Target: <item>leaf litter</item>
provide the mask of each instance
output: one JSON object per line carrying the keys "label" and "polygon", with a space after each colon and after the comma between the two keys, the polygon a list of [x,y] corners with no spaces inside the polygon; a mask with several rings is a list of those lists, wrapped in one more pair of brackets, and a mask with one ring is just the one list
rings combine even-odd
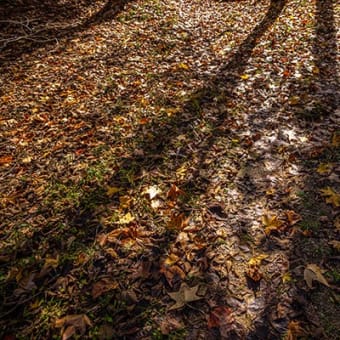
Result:
{"label": "leaf litter", "polygon": [[[339,112],[337,108],[336,29],[339,25],[339,6],[318,0],[264,1],[128,1],[114,2],[69,0],[62,4],[51,3],[48,10],[37,1],[16,4],[5,3],[1,9],[0,66],[1,149],[0,154],[0,227],[1,337],[46,338],[57,336],[64,338],[141,338],[159,334],[184,338],[296,338],[300,336],[333,338],[339,331],[335,317],[339,312],[332,295],[339,283],[338,239],[339,221]],[[255,292],[247,283],[249,278],[258,286]],[[206,287],[204,294],[196,294],[201,286]]]}

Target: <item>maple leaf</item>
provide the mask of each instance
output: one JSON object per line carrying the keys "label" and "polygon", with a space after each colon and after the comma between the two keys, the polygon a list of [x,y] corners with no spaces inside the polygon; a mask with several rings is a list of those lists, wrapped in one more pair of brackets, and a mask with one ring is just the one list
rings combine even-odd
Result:
{"label": "maple leaf", "polygon": [[197,295],[198,292],[200,287],[197,285],[193,287],[189,287],[186,283],[182,283],[178,292],[168,293],[168,294],[176,303],[168,309],[173,310],[178,309],[184,307],[187,303],[199,300],[203,298],[203,296]]}
{"label": "maple leaf", "polygon": [[263,225],[265,228],[265,232],[268,236],[272,231],[276,231],[279,230],[283,225],[283,221],[279,220],[277,216],[276,215],[272,216],[267,215],[263,215],[262,217],[262,221]]}
{"label": "maple leaf", "polygon": [[187,226],[189,222],[190,218],[185,216],[184,212],[179,214],[172,214],[171,218],[167,225],[168,229],[175,230],[181,230]]}
{"label": "maple leaf", "polygon": [[287,334],[285,338],[285,340],[296,340],[301,336],[306,335],[306,333],[304,329],[301,326],[299,321],[295,321],[293,320],[289,322],[288,327]]}
{"label": "maple leaf", "polygon": [[309,288],[313,288],[312,283],[313,281],[317,281],[328,287],[329,287],[329,285],[322,273],[322,271],[320,267],[319,267],[315,264],[308,264],[304,271],[304,278]]}
{"label": "maple leaf", "polygon": [[268,257],[268,255],[264,254],[262,254],[252,258],[248,261],[248,267],[246,271],[246,275],[251,279],[256,282],[260,281],[262,279],[263,275],[261,271],[260,270],[260,266],[262,262],[262,260]]}
{"label": "maple leaf", "polygon": [[173,183],[170,189],[167,193],[167,198],[172,201],[176,201],[179,196],[185,194],[184,191],[179,188],[174,184]]}
{"label": "maple leaf", "polygon": [[335,207],[339,207],[340,205],[340,195],[330,187],[325,188],[320,190],[322,196],[326,197],[326,203],[330,203],[331,204]]}

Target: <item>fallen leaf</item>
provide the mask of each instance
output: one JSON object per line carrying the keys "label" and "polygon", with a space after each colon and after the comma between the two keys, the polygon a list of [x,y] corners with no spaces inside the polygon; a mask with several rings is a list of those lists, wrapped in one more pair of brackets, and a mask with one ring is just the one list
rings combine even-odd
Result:
{"label": "fallen leaf", "polygon": [[72,337],[76,332],[76,328],[73,326],[68,326],[62,333],[62,340],[66,340]]}
{"label": "fallen leaf", "polygon": [[185,216],[184,212],[179,214],[172,214],[171,218],[167,225],[168,229],[175,230],[181,230],[187,226],[189,222],[190,218]]}
{"label": "fallen leaf", "polygon": [[243,74],[239,77],[244,80],[245,80],[249,79],[249,75],[245,74]]}
{"label": "fallen leaf", "polygon": [[161,190],[157,187],[159,186],[149,186],[151,187],[147,187],[143,192],[145,194],[149,196],[150,200],[152,200],[161,193]]}
{"label": "fallen leaf", "polygon": [[329,174],[332,170],[334,166],[334,164],[332,163],[320,163],[316,171],[320,174]]}
{"label": "fallen leaf", "polygon": [[102,278],[102,279],[95,283],[92,288],[92,295],[93,299],[95,299],[107,292],[115,289],[118,287],[118,283],[109,278]]}
{"label": "fallen leaf", "polygon": [[246,275],[251,279],[256,282],[260,281],[262,279],[263,275],[261,271],[260,272],[260,267],[263,259],[267,258],[269,256],[265,254],[262,254],[252,258],[248,261],[248,267],[246,271]]}
{"label": "fallen leaf", "polygon": [[232,314],[232,309],[224,306],[216,306],[210,313],[208,320],[208,328],[213,328],[218,327],[216,328],[225,327],[230,327],[230,331],[232,329],[234,322],[234,318]]}
{"label": "fallen leaf", "polygon": [[340,195],[330,187],[325,188],[320,190],[322,196],[326,197],[326,203],[332,204],[335,207],[339,207],[340,205]]}
{"label": "fallen leaf", "polygon": [[340,251],[340,241],[334,240],[330,241],[329,242],[329,243],[332,247],[338,251]]}
{"label": "fallen leaf", "polygon": [[328,287],[329,287],[329,285],[322,273],[322,270],[317,265],[313,264],[308,264],[304,271],[304,278],[309,288],[313,288],[312,283],[313,281],[317,281]]}
{"label": "fallen leaf", "polygon": [[[82,334],[84,334],[86,330],[87,326],[92,327],[92,324],[89,318],[84,314],[75,314],[73,315],[68,315],[55,321],[55,327],[58,328],[62,328],[66,330],[69,327],[73,327]],[[68,330],[68,334],[72,333],[72,329]]]}
{"label": "fallen leaf", "polygon": [[340,232],[340,216],[339,216],[335,219],[334,223],[335,229]]}
{"label": "fallen leaf", "polygon": [[119,198],[120,204],[120,208],[122,209],[126,209],[130,207],[132,203],[133,200],[132,197],[126,195],[124,196],[120,196]]}
{"label": "fallen leaf", "polygon": [[265,232],[268,236],[272,231],[276,231],[280,229],[283,225],[283,221],[279,220],[279,219],[276,215],[272,216],[267,215],[263,215],[262,218],[262,223],[265,228]]}
{"label": "fallen leaf", "polygon": [[121,217],[118,222],[120,224],[128,224],[135,220],[134,215],[133,217],[129,211],[128,213]]}
{"label": "fallen leaf", "polygon": [[288,325],[287,334],[285,338],[285,340],[296,340],[301,336],[306,335],[306,333],[304,329],[301,326],[299,321],[291,320]]}
{"label": "fallen leaf", "polygon": [[331,141],[332,146],[336,147],[340,147],[340,133],[334,133],[332,137],[332,143]]}
{"label": "fallen leaf", "polygon": [[292,210],[286,210],[285,213],[287,217],[289,225],[292,226],[302,220],[301,215]]}
{"label": "fallen leaf", "polygon": [[203,298],[203,296],[196,295],[199,289],[199,285],[197,285],[193,287],[189,287],[186,283],[182,283],[180,288],[178,292],[168,293],[168,294],[176,303],[168,309],[173,310],[178,309],[184,307],[187,303],[199,300]]}
{"label": "fallen leaf", "polygon": [[176,201],[178,197],[185,194],[184,191],[179,188],[174,184],[173,183],[170,189],[167,193],[167,198],[172,201]]}
{"label": "fallen leaf", "polygon": [[113,195],[121,191],[121,188],[117,187],[115,187],[107,186],[106,189],[107,191],[106,192],[107,196],[111,198]]}
{"label": "fallen leaf", "polygon": [[0,165],[5,165],[10,164],[13,160],[13,156],[7,155],[5,156],[1,156],[0,159]]}

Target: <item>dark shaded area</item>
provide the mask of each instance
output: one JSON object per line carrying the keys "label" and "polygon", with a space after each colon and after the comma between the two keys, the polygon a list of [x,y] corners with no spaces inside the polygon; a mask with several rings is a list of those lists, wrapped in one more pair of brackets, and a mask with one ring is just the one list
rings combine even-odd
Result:
{"label": "dark shaded area", "polygon": [[[21,1],[5,1],[0,3],[0,64],[6,62],[12,61],[18,58],[25,53],[32,53],[35,49],[43,47],[50,48],[58,44],[59,40],[65,38],[70,39],[76,35],[92,26],[115,18],[131,0],[107,0],[99,10],[96,9],[97,6],[96,1],[84,0],[69,0],[66,2],[62,2],[46,0],[42,1],[36,0],[25,0]],[[93,5],[95,13],[89,15],[87,14]]]}

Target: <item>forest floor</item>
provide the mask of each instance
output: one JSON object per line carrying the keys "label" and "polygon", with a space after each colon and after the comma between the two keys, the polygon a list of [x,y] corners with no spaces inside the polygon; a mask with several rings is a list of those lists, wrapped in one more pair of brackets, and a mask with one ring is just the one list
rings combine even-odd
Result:
{"label": "forest floor", "polygon": [[340,339],[340,240],[340,112],[338,108],[337,30],[340,23],[340,5],[331,0],[224,1],[202,0],[101,0],[29,1],[0,1],[0,336],[4,339],[236,339]]}

